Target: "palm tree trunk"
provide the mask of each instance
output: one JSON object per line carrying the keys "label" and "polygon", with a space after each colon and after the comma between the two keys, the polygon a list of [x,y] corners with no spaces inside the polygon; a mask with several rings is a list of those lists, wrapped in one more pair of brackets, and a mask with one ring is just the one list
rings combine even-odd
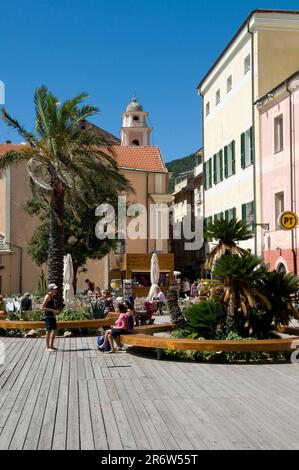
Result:
{"label": "palm tree trunk", "polygon": [[48,283],[55,283],[58,287],[58,291],[56,299],[57,307],[59,309],[63,307],[63,278],[64,256],[64,192],[65,192],[63,184],[59,181],[54,187],[50,203],[50,217],[49,240],[48,263]]}
{"label": "palm tree trunk", "polygon": [[229,316],[233,317],[235,316],[236,304],[236,294],[235,289],[233,286],[232,291],[229,306]]}
{"label": "palm tree trunk", "polygon": [[184,328],[186,325],[186,321],[178,304],[178,294],[176,290],[171,288],[170,287],[167,293],[167,304],[169,312],[169,313],[172,323],[174,323],[177,328]]}

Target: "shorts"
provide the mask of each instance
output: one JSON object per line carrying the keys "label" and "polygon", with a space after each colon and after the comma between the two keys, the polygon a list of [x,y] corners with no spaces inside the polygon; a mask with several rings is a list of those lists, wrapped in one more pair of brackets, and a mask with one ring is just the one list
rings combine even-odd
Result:
{"label": "shorts", "polygon": [[55,316],[46,316],[45,318],[45,322],[46,330],[49,331],[56,330],[57,328],[57,324]]}
{"label": "shorts", "polygon": [[121,335],[122,334],[127,334],[128,332],[127,330],[123,329],[113,328],[111,333],[113,337],[117,337]]}

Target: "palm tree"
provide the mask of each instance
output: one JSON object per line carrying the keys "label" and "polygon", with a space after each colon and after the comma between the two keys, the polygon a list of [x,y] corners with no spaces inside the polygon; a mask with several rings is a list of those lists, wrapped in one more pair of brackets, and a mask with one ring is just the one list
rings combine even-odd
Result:
{"label": "palm tree", "polygon": [[206,261],[205,266],[206,269],[211,269],[213,262],[222,256],[229,253],[232,254],[244,254],[248,251],[236,245],[236,241],[244,241],[252,238],[253,234],[247,223],[241,220],[238,220],[234,218],[228,221],[222,218],[209,223],[203,236],[207,239],[218,239],[218,244],[214,247],[213,247]]}
{"label": "palm tree", "polygon": [[[71,198],[74,192],[80,192],[79,180],[89,188],[90,199],[93,197],[94,188],[90,183],[90,176],[94,174],[101,174],[105,179],[107,185],[112,185],[116,183],[124,190],[129,188],[128,182],[124,176],[120,174],[113,154],[112,143],[102,134],[85,130],[80,124],[91,116],[99,112],[95,106],[81,104],[89,95],[82,93],[62,103],[43,85],[35,91],[34,101],[35,109],[35,132],[29,132],[4,109],[1,110],[2,118],[8,125],[16,130],[26,142],[23,149],[8,151],[0,160],[0,176],[8,167],[25,161],[33,186],[40,189],[45,195],[50,208],[48,267],[48,282],[58,284],[58,304],[62,305],[63,263],[64,247],[64,204],[66,195]],[[88,205],[86,197],[82,193],[82,197]]]}
{"label": "palm tree", "polygon": [[292,296],[299,290],[299,277],[294,275],[291,273],[286,274],[275,271],[270,271],[258,283],[259,287],[267,296],[271,304],[271,315],[276,325],[288,325],[292,317],[299,318],[299,313],[293,304],[293,300]]}
{"label": "palm tree", "polygon": [[271,311],[272,306],[266,295],[262,290],[258,283],[265,278],[267,272],[267,268],[262,259],[254,256],[251,254],[247,253],[242,256],[235,254],[227,256],[223,256],[217,260],[214,266],[213,274],[221,280],[214,280],[214,286],[211,290],[211,296],[216,297],[221,296],[223,301],[228,304],[228,315],[235,316],[240,312],[244,315],[245,326],[248,326],[248,318],[249,308],[256,308],[259,304]]}

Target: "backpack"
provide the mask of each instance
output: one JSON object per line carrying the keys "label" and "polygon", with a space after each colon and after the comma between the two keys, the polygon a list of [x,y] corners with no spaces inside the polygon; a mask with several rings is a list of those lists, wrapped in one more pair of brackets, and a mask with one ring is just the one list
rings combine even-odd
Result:
{"label": "backpack", "polygon": [[[98,347],[102,345],[104,341],[105,335],[100,335],[97,339],[97,343]],[[111,349],[109,341],[108,341],[104,349],[98,349],[103,352],[108,351],[112,350]]]}

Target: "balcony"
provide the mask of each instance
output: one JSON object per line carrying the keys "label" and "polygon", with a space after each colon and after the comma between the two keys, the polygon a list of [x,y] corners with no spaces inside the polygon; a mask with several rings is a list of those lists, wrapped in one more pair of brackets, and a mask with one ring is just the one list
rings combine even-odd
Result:
{"label": "balcony", "polygon": [[193,191],[194,189],[194,172],[193,170],[180,174],[175,180],[174,193],[173,192],[174,195],[182,191]]}
{"label": "balcony", "polygon": [[203,163],[198,164],[200,165],[195,166],[194,171],[194,178],[196,178],[202,175],[203,173]]}

